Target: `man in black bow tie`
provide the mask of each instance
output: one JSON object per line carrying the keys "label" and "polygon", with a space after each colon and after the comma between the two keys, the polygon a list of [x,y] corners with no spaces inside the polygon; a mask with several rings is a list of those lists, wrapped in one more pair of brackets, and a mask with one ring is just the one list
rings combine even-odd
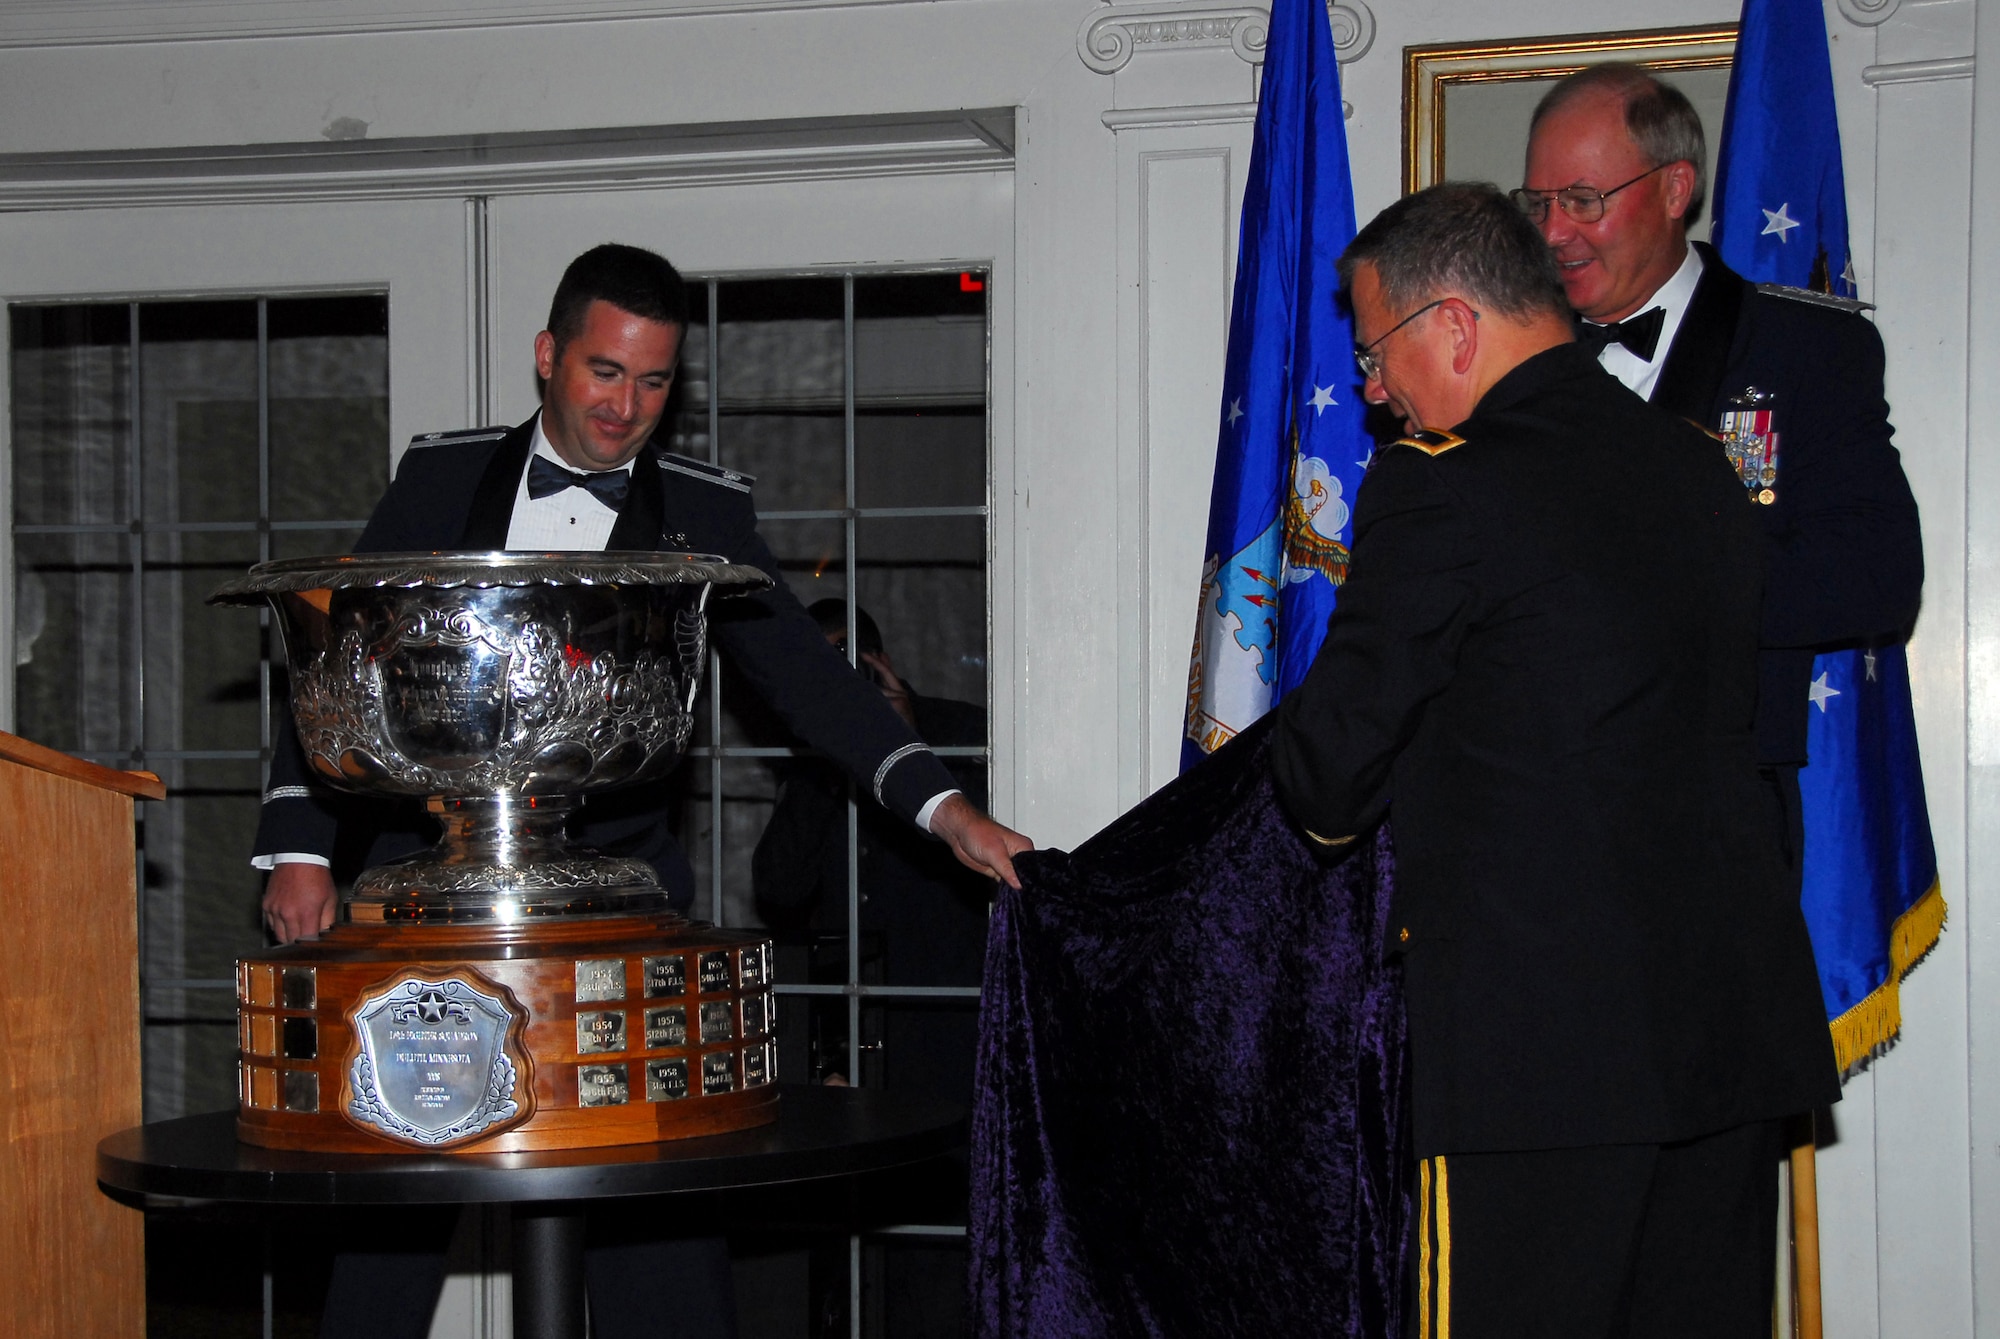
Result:
{"label": "man in black bow tie", "polygon": [[[748,476],[662,450],[653,440],[666,408],[688,319],[686,286],[665,258],[637,248],[606,244],[583,254],[566,270],[534,349],[544,400],[536,416],[514,428],[434,434],[414,440],[355,548],[357,552],[518,549],[535,551],[678,550],[712,553],[765,570],[776,585],[711,611],[711,634],[795,735],[834,760],[894,815],[943,840],[960,862],[989,877],[1017,885],[1010,857],[1032,844],[973,807],[931,750],[827,641],[791,593],[758,530]],[[262,903],[266,923],[280,943],[313,936],[333,924],[338,902],[328,863],[335,850],[366,846],[371,864],[426,844],[412,806],[334,798],[312,783],[287,712],[278,719],[271,774],[255,847],[257,864],[272,871]],[[593,1211],[586,1265],[593,1333],[604,1339],[735,1335],[734,1304],[726,1245],[721,1239],[664,1237],[674,1216],[643,1212]],[[451,1211],[409,1210],[390,1231],[378,1222],[357,1234],[377,1253],[337,1257],[320,1333],[357,1339],[421,1339],[442,1284]],[[592,796],[571,826],[579,845],[648,861],[677,907],[693,902],[693,872],[670,832],[660,782]]]}
{"label": "man in black bow tie", "polygon": [[1699,217],[1705,194],[1705,143],[1699,117],[1681,92],[1632,65],[1600,65],[1561,80],[1541,101],[1532,120],[1524,187],[1512,193],[1551,246],[1584,343],[1595,344],[1605,370],[1655,405],[1721,435],[1754,419],[1771,438],[1761,469],[1745,480],[1765,535],[1767,567],[1756,735],[1760,763],[1786,816],[1787,857],[1795,882],[1803,863],[1797,773],[1805,762],[1811,669],[1816,650],[1906,633],[1917,613],[1923,572],[1917,511],[1892,438],[1883,391],[1883,343],[1857,302],[1746,281],[1686,232]]}
{"label": "man in black bow tie", "polygon": [[[667,453],[652,442],[671,391],[687,319],[685,285],[666,259],[637,248],[606,244],[582,255],[565,271],[534,353],[545,396],[540,413],[513,429],[485,429],[417,438],[355,548],[359,552],[453,549],[579,550],[670,549],[710,552],[763,568],[778,584],[713,616],[714,635],[795,733],[839,762],[892,812],[944,841],[970,869],[1013,883],[1011,856],[1030,843],[971,806],[935,757],[831,649],[790,592],[757,529],[749,478],[702,461]],[[280,943],[315,934],[332,924],[337,902],[328,861],[342,828],[340,812],[310,781],[286,717],[282,718],[256,848],[258,865],[273,870],[263,902],[265,920]],[[692,872],[669,832],[657,787],[594,798],[582,811],[582,845],[648,860],[678,904],[692,901]],[[408,821],[383,804],[347,828],[372,828],[371,863],[416,846]]]}

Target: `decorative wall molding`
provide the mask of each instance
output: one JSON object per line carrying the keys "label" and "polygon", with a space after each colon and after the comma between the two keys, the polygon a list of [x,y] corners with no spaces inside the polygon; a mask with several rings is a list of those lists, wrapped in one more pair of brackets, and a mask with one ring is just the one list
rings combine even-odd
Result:
{"label": "decorative wall molding", "polygon": [[0,48],[116,44],[496,27],[905,3],[909,0],[0,0]]}
{"label": "decorative wall molding", "polygon": [[1015,117],[1011,108],[946,113],[657,127],[69,154],[0,154],[0,211],[385,198],[438,198],[533,194],[575,189],[614,190],[871,176],[926,175],[1011,169]]}
{"label": "decorative wall molding", "polygon": [[1835,0],[1844,18],[1860,26],[1875,26],[1881,24],[1894,14],[1901,4],[1901,0]]}
{"label": "decorative wall molding", "polygon": [[1079,32],[1076,46],[1084,64],[1099,74],[1112,74],[1121,69],[1140,51],[1229,47],[1246,63],[1261,63],[1269,25],[1269,8],[1253,6],[1213,6],[1200,3],[1108,8],[1086,20]]}
{"label": "decorative wall molding", "polygon": [[[1244,62],[1261,65],[1269,27],[1269,6],[1171,3],[1110,6],[1093,14],[1081,25],[1077,40],[1078,55],[1089,68],[1101,74],[1115,74],[1139,53],[1173,50],[1230,48]],[[1375,17],[1364,0],[1326,0],[1337,59],[1345,64],[1364,56],[1375,38]]]}
{"label": "decorative wall molding", "polygon": [[1963,57],[1868,65],[1861,72],[1862,81],[1871,88],[1885,85],[1974,78],[1975,72],[1975,58],[1969,55]]}
{"label": "decorative wall molding", "polygon": [[1102,123],[1111,130],[1172,128],[1249,122],[1255,119],[1257,103],[1210,104],[1159,107],[1106,111],[1101,118]]}
{"label": "decorative wall molding", "polygon": [[1337,58],[1340,63],[1352,63],[1368,53],[1375,36],[1376,22],[1372,10],[1363,0],[1328,0],[1327,4]]}

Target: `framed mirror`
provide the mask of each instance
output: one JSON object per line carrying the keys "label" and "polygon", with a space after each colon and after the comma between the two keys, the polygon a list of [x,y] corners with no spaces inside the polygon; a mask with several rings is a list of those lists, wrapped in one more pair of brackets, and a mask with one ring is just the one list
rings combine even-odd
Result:
{"label": "framed mirror", "polygon": [[[1701,116],[1712,166],[1720,135],[1737,32],[1735,23],[1673,29],[1492,40],[1405,48],[1403,110],[1405,138],[1403,185],[1406,193],[1446,180],[1485,180],[1507,189],[1520,185],[1529,123],[1535,105],[1555,81],[1588,66],[1613,61],[1630,61],[1666,77],[1686,94]],[[1706,241],[1709,221],[1705,213],[1690,235]]]}

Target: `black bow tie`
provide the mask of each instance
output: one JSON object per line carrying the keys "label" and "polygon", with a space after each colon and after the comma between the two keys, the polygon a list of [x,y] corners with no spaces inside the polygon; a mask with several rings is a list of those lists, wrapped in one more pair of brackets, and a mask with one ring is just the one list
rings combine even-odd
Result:
{"label": "black bow tie", "polygon": [[528,493],[531,499],[539,499],[572,487],[584,488],[613,511],[621,508],[630,487],[630,469],[599,472],[580,472],[567,469],[540,455],[531,456],[527,478]]}
{"label": "black bow tie", "polygon": [[1624,321],[1601,325],[1579,322],[1579,340],[1594,345],[1598,352],[1613,343],[1620,344],[1641,359],[1649,363],[1653,360],[1666,315],[1663,308],[1653,307]]}

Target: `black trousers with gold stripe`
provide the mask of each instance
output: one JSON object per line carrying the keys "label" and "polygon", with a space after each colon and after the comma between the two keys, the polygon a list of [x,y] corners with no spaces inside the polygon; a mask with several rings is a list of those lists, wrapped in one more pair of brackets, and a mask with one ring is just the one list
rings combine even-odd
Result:
{"label": "black trousers with gold stripe", "polygon": [[1771,1334],[1781,1125],[1776,1121],[1743,1126],[1694,1140],[1666,1145],[1617,1145],[1517,1153],[1472,1153],[1428,1158],[1420,1163],[1411,1336],[1422,1339],[1765,1339]]}

